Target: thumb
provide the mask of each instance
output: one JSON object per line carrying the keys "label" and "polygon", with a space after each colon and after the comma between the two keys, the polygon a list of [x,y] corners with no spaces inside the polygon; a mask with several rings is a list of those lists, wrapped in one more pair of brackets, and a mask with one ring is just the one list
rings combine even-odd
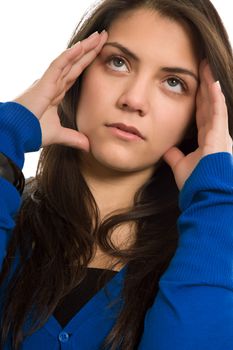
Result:
{"label": "thumb", "polygon": [[175,168],[178,163],[185,157],[184,153],[180,151],[177,147],[173,147],[169,149],[163,156],[164,161],[170,166],[174,174],[174,172]]}
{"label": "thumb", "polygon": [[75,148],[81,149],[88,152],[90,148],[90,146],[88,138],[82,133],[72,129],[68,128],[62,127],[60,132],[59,134],[59,138],[58,138],[56,143]]}

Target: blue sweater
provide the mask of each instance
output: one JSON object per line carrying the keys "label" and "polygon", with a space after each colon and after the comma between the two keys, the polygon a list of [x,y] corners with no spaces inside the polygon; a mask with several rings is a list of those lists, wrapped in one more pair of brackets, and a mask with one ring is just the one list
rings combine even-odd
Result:
{"label": "blue sweater", "polygon": [[[179,233],[179,243],[175,254],[168,268],[160,279],[159,290],[152,306],[146,313],[144,330],[138,350],[233,350],[233,169],[232,154],[225,152],[220,152],[203,157],[185,183],[179,195],[179,204],[181,212],[177,222]],[[24,341],[22,350],[53,350],[57,349],[94,350],[100,349],[100,344],[111,329],[117,316],[119,305],[109,309],[107,305],[109,301],[120,294],[126,266],[107,283],[109,295],[105,295],[103,288],[91,299],[81,309],[66,326],[63,330],[52,315],[44,326]],[[13,102],[0,104],[0,152],[3,152],[22,168],[24,161],[24,153],[38,150],[41,144],[41,131],[39,122],[33,114],[21,105]],[[0,178],[0,263],[2,263],[11,231],[15,224],[14,217],[20,206],[20,196],[14,187],[4,179]],[[6,345],[5,349],[9,350],[10,346]]]}

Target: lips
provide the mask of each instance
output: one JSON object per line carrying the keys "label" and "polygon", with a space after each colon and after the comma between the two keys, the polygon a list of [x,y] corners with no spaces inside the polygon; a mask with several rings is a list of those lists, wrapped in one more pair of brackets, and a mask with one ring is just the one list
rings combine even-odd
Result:
{"label": "lips", "polygon": [[129,126],[122,123],[112,123],[114,124],[109,124],[106,126],[110,127],[114,127],[127,132],[133,134],[137,135],[138,136],[143,139],[144,139],[143,135],[140,133],[138,129],[132,126]]}

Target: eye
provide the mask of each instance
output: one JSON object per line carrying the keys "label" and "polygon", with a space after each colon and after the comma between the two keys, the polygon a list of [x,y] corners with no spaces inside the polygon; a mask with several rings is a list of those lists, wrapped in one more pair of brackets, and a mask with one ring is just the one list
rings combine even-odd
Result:
{"label": "eye", "polygon": [[[124,71],[128,71],[128,69],[126,65],[126,62],[122,57],[118,56],[112,56],[108,58],[106,62],[110,67],[111,68],[114,70],[124,72]],[[127,68],[126,70],[122,69],[124,70],[120,69],[125,66]]]}
{"label": "eye", "polygon": [[181,94],[187,91],[187,87],[185,83],[179,78],[175,77],[170,77],[166,79],[165,82],[168,87],[169,90],[175,93],[180,94]]}

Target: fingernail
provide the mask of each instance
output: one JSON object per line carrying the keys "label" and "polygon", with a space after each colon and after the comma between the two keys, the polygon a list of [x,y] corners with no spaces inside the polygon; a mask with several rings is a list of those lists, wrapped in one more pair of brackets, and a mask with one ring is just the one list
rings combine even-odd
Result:
{"label": "fingernail", "polygon": [[105,28],[104,30],[102,30],[100,34],[104,34],[106,32]]}
{"label": "fingernail", "polygon": [[218,81],[215,82],[215,83],[219,90],[222,91],[220,82]]}
{"label": "fingernail", "polygon": [[98,31],[97,31],[93,33],[88,37],[90,38],[94,37],[100,34],[99,33]]}
{"label": "fingernail", "polygon": [[79,41],[75,43],[72,47],[76,47],[76,46],[80,45],[81,41]]}

